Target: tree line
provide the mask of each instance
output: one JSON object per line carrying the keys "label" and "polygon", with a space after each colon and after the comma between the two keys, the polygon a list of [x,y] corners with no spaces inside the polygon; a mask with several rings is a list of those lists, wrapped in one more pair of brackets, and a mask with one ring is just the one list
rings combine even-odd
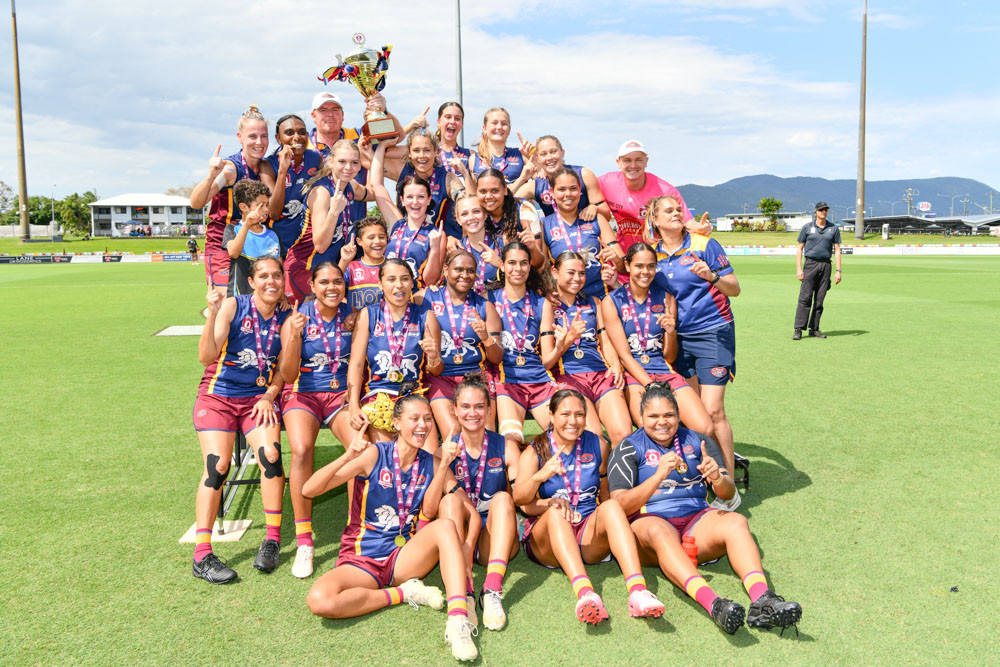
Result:
{"label": "tree line", "polygon": [[[83,193],[73,193],[60,200],[42,196],[29,196],[27,203],[29,220],[31,225],[50,225],[53,215],[53,208],[57,225],[61,225],[66,232],[78,235],[88,234],[90,230],[90,209],[88,205],[98,199],[97,194],[89,190]],[[20,218],[18,208],[18,198],[10,186],[0,180],[0,224],[11,225],[20,225]]]}

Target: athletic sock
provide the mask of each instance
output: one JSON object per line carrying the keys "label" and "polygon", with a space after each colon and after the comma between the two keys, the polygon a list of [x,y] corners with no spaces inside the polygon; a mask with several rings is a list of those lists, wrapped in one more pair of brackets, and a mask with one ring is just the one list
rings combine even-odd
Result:
{"label": "athletic sock", "polygon": [[295,519],[295,527],[297,546],[313,546],[313,538],[311,524],[311,517],[300,519]]}
{"label": "athletic sock", "polygon": [[702,606],[711,614],[712,608],[712,602],[718,597],[714,592],[707,584],[703,577],[699,575],[694,575],[684,582],[684,588],[687,594]]}
{"label": "athletic sock", "polygon": [[753,571],[748,573],[743,577],[742,581],[752,603],[754,602],[769,589],[768,588],[765,576],[761,571]]}
{"label": "athletic sock", "polygon": [[280,542],[280,529],[282,517],[282,513],[281,510],[269,510],[264,508],[266,524],[266,539]]}
{"label": "athletic sock", "polygon": [[577,595],[578,599],[589,593],[593,593],[594,591],[591,581],[587,575],[580,575],[571,579],[571,585],[575,594]]}
{"label": "athletic sock", "polygon": [[447,601],[448,616],[460,616],[467,617],[468,615],[466,596],[462,595],[458,596],[449,597]]}
{"label": "athletic sock", "polygon": [[643,575],[640,572],[627,577],[625,581],[628,592],[630,595],[636,591],[646,590],[646,582]]}
{"label": "athletic sock", "polygon": [[497,559],[488,561],[485,581],[484,582],[484,590],[490,590],[498,592],[502,592],[503,581],[507,567],[507,560]]}
{"label": "athletic sock", "polygon": [[400,604],[405,601],[405,596],[401,587],[390,588],[382,589],[386,596],[386,606],[392,606]]}
{"label": "athletic sock", "polygon": [[211,542],[212,532],[212,528],[204,528],[202,529],[197,529],[195,536],[194,561],[199,562],[203,560],[205,556],[213,553]]}

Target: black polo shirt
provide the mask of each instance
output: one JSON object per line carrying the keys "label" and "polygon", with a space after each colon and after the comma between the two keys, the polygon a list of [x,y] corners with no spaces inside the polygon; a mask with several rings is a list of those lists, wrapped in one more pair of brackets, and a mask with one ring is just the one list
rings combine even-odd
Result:
{"label": "black polo shirt", "polygon": [[820,228],[814,221],[805,225],[800,231],[798,238],[798,243],[804,243],[804,257],[820,261],[830,261],[833,253],[833,244],[841,245],[841,238],[839,228],[835,225],[829,222]]}

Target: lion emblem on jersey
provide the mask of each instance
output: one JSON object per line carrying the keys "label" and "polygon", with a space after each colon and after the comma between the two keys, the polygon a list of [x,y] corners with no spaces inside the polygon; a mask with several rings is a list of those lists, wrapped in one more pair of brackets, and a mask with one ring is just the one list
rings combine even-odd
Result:
{"label": "lion emblem on jersey", "polygon": [[322,371],[324,366],[328,365],[328,356],[324,353],[315,353],[310,359],[306,366],[315,368],[317,372]]}
{"label": "lion emblem on jersey", "polygon": [[249,349],[242,349],[237,356],[237,364],[241,370],[252,367],[258,367],[256,351]]}
{"label": "lion emblem on jersey", "polygon": [[399,526],[397,513],[395,509],[389,505],[383,505],[373,510],[376,518],[375,525],[384,530],[390,530]]}
{"label": "lion emblem on jersey", "polygon": [[639,337],[637,333],[633,333],[629,335],[627,340],[630,350],[635,353],[641,353],[645,351],[659,353],[662,349],[662,340],[658,337],[652,336],[647,339],[647,349],[643,350]]}
{"label": "lion emblem on jersey", "polygon": [[293,219],[299,217],[302,213],[304,209],[304,205],[301,201],[292,199],[286,203],[282,214],[285,219]]}
{"label": "lion emblem on jersey", "polygon": [[[454,343],[452,336],[445,334],[441,336],[441,350],[440,352],[442,356],[452,356],[458,351]],[[468,357],[477,353],[479,348],[469,344],[468,340],[463,338],[462,345],[460,349],[463,356]]]}
{"label": "lion emblem on jersey", "polygon": [[[517,346],[515,343],[513,335],[509,331],[505,330],[501,334],[501,346],[507,351],[513,353],[517,353]],[[534,350],[536,338],[530,334],[527,334],[525,341],[525,350]]]}
{"label": "lion emblem on jersey", "polygon": [[[386,377],[393,368],[390,351],[382,350],[375,355],[372,366],[372,374],[382,377]],[[401,362],[399,370],[403,372],[404,376],[415,379],[418,374],[416,363],[417,355],[413,354],[404,357]]]}

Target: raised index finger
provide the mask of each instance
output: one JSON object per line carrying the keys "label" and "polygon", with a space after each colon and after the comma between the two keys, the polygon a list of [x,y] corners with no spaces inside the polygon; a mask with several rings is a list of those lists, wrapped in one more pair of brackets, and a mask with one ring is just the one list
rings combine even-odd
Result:
{"label": "raised index finger", "polygon": [[429,105],[424,111],[421,115],[424,116],[426,116],[429,111],[431,107]]}
{"label": "raised index finger", "polygon": [[218,158],[220,154],[221,148],[221,144],[219,144],[215,150],[213,157],[214,157]]}
{"label": "raised index finger", "polygon": [[342,191],[342,184],[341,179],[337,178],[335,184],[335,194],[340,194]]}

